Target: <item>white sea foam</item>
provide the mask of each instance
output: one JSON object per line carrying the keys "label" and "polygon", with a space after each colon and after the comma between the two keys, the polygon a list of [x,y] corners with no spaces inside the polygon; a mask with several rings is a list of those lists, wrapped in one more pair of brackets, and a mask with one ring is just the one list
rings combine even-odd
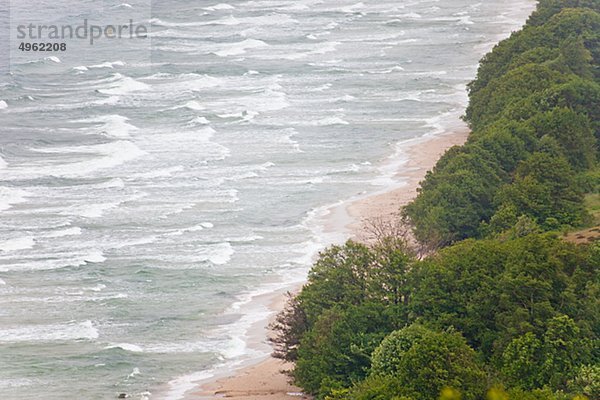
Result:
{"label": "white sea foam", "polygon": [[111,344],[105,347],[105,349],[112,349],[116,348],[132,352],[143,352],[144,350],[139,346],[134,344],[126,343],[119,343],[115,344]]}
{"label": "white sea foam", "polygon": [[90,320],[78,323],[72,322],[65,324],[37,325],[31,325],[13,328],[0,329],[0,342],[42,342],[84,340],[93,340],[99,338],[99,333]]}
{"label": "white sea foam", "polygon": [[105,62],[100,64],[90,65],[86,67],[89,69],[98,69],[107,68],[112,69],[117,66],[121,67],[127,65],[122,61],[119,60],[111,62]]}
{"label": "white sea foam", "polygon": [[0,272],[15,271],[40,271],[83,266],[89,263],[100,263],[106,260],[101,250],[97,249],[92,249],[81,252],[70,252],[69,254],[61,253],[51,253],[25,257],[19,257],[16,262],[0,265]]}
{"label": "white sea foam", "polygon": [[77,216],[88,218],[98,218],[102,216],[107,210],[113,209],[119,206],[122,202],[109,202],[107,203],[91,204],[79,205],[70,207],[59,213],[62,215]]}
{"label": "white sea foam", "polygon": [[106,285],[102,284],[98,284],[92,287],[86,288],[86,290],[89,290],[95,292],[99,292],[106,288]]}
{"label": "white sea foam", "polygon": [[395,17],[403,19],[421,19],[422,17],[421,15],[417,13],[412,12],[410,13],[400,14],[395,16]]}
{"label": "white sea foam", "polygon": [[1,379],[0,382],[0,388],[7,389],[12,389],[25,387],[33,385],[36,383],[40,383],[33,380],[24,378],[20,378],[16,379]]}
{"label": "white sea foam", "polygon": [[210,122],[207,118],[203,117],[196,117],[188,122],[188,125],[205,125],[210,123]]}
{"label": "white sea foam", "polygon": [[216,51],[213,53],[221,57],[224,57],[236,55],[240,55],[246,53],[246,50],[251,49],[264,48],[269,46],[266,43],[260,40],[252,39],[247,39],[240,42],[234,43],[230,43],[222,45],[222,50]]}
{"label": "white sea foam", "polygon": [[[197,251],[197,255],[193,257],[190,261],[196,260],[200,262],[204,261],[208,261],[216,265],[222,265],[226,264],[230,261],[231,257],[235,252],[230,243],[228,242],[223,242],[199,248]],[[185,260],[182,257],[181,260]]]}
{"label": "white sea foam", "polygon": [[117,141],[104,144],[85,146],[46,148],[32,149],[34,151],[45,154],[90,154],[90,159],[83,161],[62,164],[48,165],[50,163],[44,162],[47,166],[39,167],[30,166],[18,170],[19,175],[32,176],[62,176],[67,177],[88,176],[96,171],[115,167],[126,162],[142,156],[146,153],[130,141]]}
{"label": "white sea foam", "polygon": [[[25,202],[27,197],[31,194],[21,189],[12,188],[4,187],[0,186],[0,211],[6,210],[12,207],[13,205]],[[2,161],[0,158],[0,170],[2,167]]]}
{"label": "white sea foam", "polygon": [[107,88],[102,88],[97,91],[103,94],[114,95],[123,95],[135,92],[147,90],[151,87],[144,83],[138,81],[130,77],[123,76],[120,74],[115,74],[119,79],[115,82],[110,83]]}
{"label": "white sea foam", "polygon": [[173,109],[185,108],[196,111],[200,111],[205,110],[205,107],[197,101],[195,100],[191,100],[193,101],[188,101],[188,102],[181,106],[174,107]]}
{"label": "white sea foam", "polygon": [[195,388],[199,382],[207,380],[214,376],[214,372],[208,371],[201,371],[179,377],[168,382],[170,388],[167,394],[165,395],[164,400],[181,400],[186,392]]}
{"label": "white sea foam", "polygon": [[119,60],[119,61],[110,62],[106,62],[98,64],[91,65],[85,66],[79,66],[73,67],[73,70],[81,72],[89,71],[87,70],[92,69],[113,69],[118,66],[121,67],[126,65],[124,62]]}
{"label": "white sea foam", "polygon": [[213,6],[206,7],[203,9],[211,11],[222,10],[231,10],[235,9],[235,7],[229,4],[224,3],[220,3]]}
{"label": "white sea foam", "polygon": [[53,62],[54,63],[61,63],[61,61],[59,57],[54,56],[50,56],[45,58],[44,59],[44,60]]}
{"label": "white sea foam", "polygon": [[0,100],[0,110],[3,109],[4,109],[8,108],[8,104],[4,100]]}
{"label": "white sea foam", "polygon": [[151,179],[165,177],[169,177],[176,173],[184,170],[184,167],[180,165],[176,166],[170,167],[156,169],[156,170],[140,173],[134,175],[131,177],[138,179]]}
{"label": "white sea foam", "polygon": [[353,5],[344,7],[340,9],[342,11],[348,13],[354,12],[358,10],[363,9],[366,7],[364,3],[360,2]]}
{"label": "white sea foam", "polygon": [[114,8],[121,8],[132,9],[133,7],[133,6],[127,3],[121,3],[121,4],[111,7]]}
{"label": "white sea foam", "polygon": [[114,178],[105,182],[93,185],[94,187],[99,188],[105,189],[106,188],[121,188],[125,187],[125,184],[121,178]]}
{"label": "white sea foam", "polygon": [[28,249],[32,248],[35,244],[35,240],[33,236],[26,236],[22,237],[16,238],[0,242],[0,252],[10,252]]}
{"label": "white sea foam", "polygon": [[127,122],[129,118],[119,115],[106,115],[83,120],[73,121],[76,122],[103,124],[93,132],[103,134],[110,137],[123,138],[129,137],[131,132],[138,131],[137,127]]}
{"label": "white sea foam", "polygon": [[307,121],[300,124],[300,125],[313,126],[321,126],[342,125],[347,125],[350,123],[339,117],[327,117],[322,119],[313,121]]}
{"label": "white sea foam", "polygon": [[121,249],[123,248],[137,246],[150,244],[156,242],[158,238],[154,235],[150,236],[149,236],[131,240],[122,241],[118,244],[110,246],[114,249]]}
{"label": "white sea foam", "polygon": [[106,257],[103,254],[101,250],[93,250],[91,253],[84,257],[84,261],[87,263],[101,263],[105,261],[106,261]]}
{"label": "white sea foam", "polygon": [[399,72],[404,71],[404,68],[400,66],[394,66],[394,67],[382,69],[367,70],[366,72],[370,74],[389,74],[395,72]]}

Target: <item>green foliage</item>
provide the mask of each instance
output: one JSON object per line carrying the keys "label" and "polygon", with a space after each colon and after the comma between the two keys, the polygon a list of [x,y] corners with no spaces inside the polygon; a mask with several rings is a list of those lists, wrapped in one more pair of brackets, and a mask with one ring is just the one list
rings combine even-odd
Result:
{"label": "green foliage", "polygon": [[371,247],[351,241],[347,242],[344,246],[333,246],[322,253],[309,274],[308,283],[298,298],[299,302],[307,317],[309,326],[313,324],[323,312],[336,306],[343,308],[353,305],[357,306],[368,301],[379,301],[383,303],[396,304],[400,303],[405,296],[404,289],[404,275],[410,258],[406,253],[404,243],[399,240],[390,240]]}
{"label": "green foliage", "polygon": [[600,4],[595,0],[540,0],[538,3],[537,9],[528,20],[528,25],[542,25],[548,21],[553,16],[557,14],[562,10],[566,8],[589,8],[600,12]]}
{"label": "green foliage", "polygon": [[[474,145],[465,147],[459,151],[449,152],[440,160],[440,164],[432,173],[428,174],[420,190],[421,195],[404,209],[404,213],[411,218],[415,225],[415,234],[420,241],[437,245],[444,245],[468,237],[476,235],[482,218],[489,218],[491,214],[493,201],[493,194],[502,184],[507,177],[501,166],[494,158],[493,153],[482,147]],[[493,146],[487,146],[492,150]]]}
{"label": "green foliage", "polygon": [[556,140],[562,154],[571,166],[578,170],[585,170],[590,169],[595,166],[596,156],[596,141],[588,117],[577,113],[570,109],[562,107],[557,107],[546,112],[540,113],[533,117],[530,123],[535,130],[537,136],[542,138],[546,135]]}
{"label": "green foliage", "polygon": [[539,152],[534,154],[518,166],[513,183],[505,186],[498,192],[496,200],[503,208],[509,207],[521,214],[529,216],[541,226],[549,230],[555,230],[561,225],[568,225],[575,226],[582,223],[585,217],[585,211],[583,203],[583,195],[577,186],[574,173],[566,160],[562,156],[545,152]]}
{"label": "green foliage", "polygon": [[399,367],[401,360],[412,345],[429,333],[431,332],[424,327],[418,324],[414,324],[407,327],[393,332],[384,339],[374,352],[372,356],[372,360],[371,373],[377,375],[395,375],[399,373]]}
{"label": "green foliage", "polygon": [[339,390],[334,392],[332,395],[327,397],[327,400],[416,400],[409,396],[406,390],[400,386],[396,378],[386,375],[382,376],[376,375],[372,375],[363,380],[350,389]]}
{"label": "green foliage", "polygon": [[384,305],[375,303],[349,307],[344,310],[337,308],[327,310],[319,317],[314,325],[302,338],[294,373],[295,381],[309,392],[322,398],[341,388],[349,387],[353,381],[361,380],[367,375],[370,365],[370,355],[386,334],[394,329],[393,319]]}
{"label": "green foliage", "polygon": [[[543,1],[523,30],[515,33],[483,58],[476,80],[469,85],[470,99],[465,118],[474,130],[466,145],[448,152],[426,177],[416,199],[403,210],[404,214],[413,225],[418,240],[432,247],[448,245],[459,240],[497,234],[511,228],[522,215],[531,217],[543,231],[559,229],[566,225],[577,226],[586,222],[578,181],[571,175],[594,169],[600,152],[600,67],[600,15],[595,1]],[[565,186],[552,185],[548,179],[542,180],[523,175],[518,169],[536,152],[564,158],[567,164],[547,160],[546,164]],[[465,155],[476,158],[464,163]]]}
{"label": "green foliage", "polygon": [[[420,261],[399,254],[396,248],[387,258],[382,255],[391,249],[376,251],[367,247],[361,250],[380,262],[370,263],[371,267],[385,265],[383,259],[400,265],[395,268],[376,268],[342,283],[343,293],[338,293],[338,303],[328,301],[315,315],[300,339],[294,376],[296,383],[319,398],[348,399],[390,399],[403,396],[415,400],[435,400],[442,389],[448,387],[459,390],[464,399],[480,399],[487,383],[498,379],[517,391],[514,398],[555,399],[551,391],[572,389],[585,384],[590,372],[580,367],[598,361],[597,345],[600,332],[600,277],[597,268],[600,263],[600,246],[580,247],[561,240],[553,234],[527,234],[506,240],[468,240],[442,250],[433,257]],[[376,282],[379,277],[374,271],[387,271],[384,276],[396,274],[404,299],[395,303],[382,285],[367,285],[366,282]],[[319,280],[331,279],[324,269],[303,289],[299,299],[325,294]],[[353,258],[355,265],[343,256],[328,267],[360,271],[364,257]],[[334,250],[337,255],[357,250],[357,244],[350,242]],[[371,294],[358,301],[358,296],[343,295],[355,292],[352,285]],[[315,302],[297,303],[316,310]],[[478,360],[486,361],[487,375]],[[551,392],[535,391],[545,387]]]}
{"label": "green foliage", "polygon": [[566,389],[567,381],[573,378],[578,370],[579,366],[590,358],[591,351],[590,344],[583,339],[580,330],[573,320],[564,314],[550,319],[546,331],[540,340],[531,332],[516,338],[506,347],[502,356],[502,370],[509,380],[515,387],[528,390],[534,389],[545,385],[553,389]]}
{"label": "green foliage", "polygon": [[592,365],[583,365],[579,367],[573,379],[568,384],[570,391],[576,393],[580,393],[592,399],[596,399],[600,398],[600,364],[596,364]]}
{"label": "green foliage", "polygon": [[[392,338],[383,342],[375,352],[374,359],[378,361],[377,368],[372,371],[376,374],[391,375],[397,379],[398,384],[416,400],[435,399],[444,388],[450,387],[459,391],[465,400],[480,398],[485,390],[485,374],[476,359],[475,352],[466,343],[464,339],[458,332],[437,332],[418,327],[414,328],[409,327],[396,332]],[[387,356],[392,356],[393,360],[383,360]],[[399,354],[394,354],[394,349],[399,350]]]}
{"label": "green foliage", "polygon": [[537,384],[537,377],[540,364],[539,358],[542,347],[541,341],[531,332],[527,333],[512,340],[502,354],[502,371],[512,384],[520,388],[529,390],[535,388]]}
{"label": "green foliage", "polygon": [[418,241],[440,251],[422,260],[414,259],[400,238],[386,238],[371,246],[351,242],[325,250],[311,270],[307,285],[277,320],[279,357],[297,362],[293,373],[296,383],[319,399],[396,400],[482,399],[487,391],[487,400],[576,400],[600,398],[600,244],[577,245],[561,240],[555,231],[591,222],[599,189],[598,171],[600,128],[600,3],[595,0],[541,0],[525,28],[503,41],[483,58],[475,81],[469,85],[470,102],[465,117],[473,130],[466,144],[449,149],[427,175],[415,200],[402,210]]}

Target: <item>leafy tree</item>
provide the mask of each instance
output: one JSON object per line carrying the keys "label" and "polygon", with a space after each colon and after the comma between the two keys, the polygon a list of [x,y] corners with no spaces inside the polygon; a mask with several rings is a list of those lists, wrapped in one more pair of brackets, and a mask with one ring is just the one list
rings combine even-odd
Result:
{"label": "leafy tree", "polygon": [[574,393],[580,393],[592,399],[600,398],[600,364],[595,364],[593,365],[583,365],[578,368],[573,379],[568,384],[570,391]]}
{"label": "leafy tree", "polygon": [[584,220],[585,213],[583,205],[583,195],[578,189],[574,174],[566,160],[562,157],[542,152],[538,152],[519,165],[514,182],[500,190],[497,195],[497,201],[504,207],[511,206],[522,214],[532,217],[537,223],[550,229],[558,228],[547,219],[551,218],[557,220],[559,224],[563,224],[575,226]]}
{"label": "leafy tree", "polygon": [[527,333],[512,340],[502,354],[502,372],[508,378],[510,383],[515,387],[527,390],[533,389],[537,387],[537,381],[541,360],[542,343],[532,331]]}
{"label": "leafy tree", "polygon": [[[480,398],[484,394],[486,383],[485,374],[477,360],[475,353],[466,343],[463,337],[458,332],[437,332],[424,329],[420,327],[414,328],[409,327],[397,332],[388,340],[383,341],[374,354],[374,358],[378,363],[374,373],[394,376],[397,380],[398,384],[416,400],[436,400],[443,388],[449,387],[459,391],[465,400]],[[394,354],[394,350],[398,350],[400,354]]]}
{"label": "leafy tree", "polygon": [[320,399],[331,394],[336,390],[351,386],[352,382],[362,380],[367,374],[369,370],[371,353],[386,335],[394,329],[395,324],[389,312],[384,305],[374,303],[355,306],[342,310],[336,307],[325,311],[318,319],[314,325],[302,338],[293,375],[297,384],[301,385],[307,392],[314,394]]}
{"label": "leafy tree", "polygon": [[579,328],[573,319],[565,315],[560,315],[550,320],[546,331],[543,338],[544,345],[542,349],[544,360],[540,370],[543,382],[547,382],[550,387],[557,389],[566,389],[567,380],[574,376],[577,368],[584,362],[589,361],[591,352],[590,345],[582,336]]}
{"label": "leafy tree", "polygon": [[560,152],[565,156],[571,166],[580,171],[592,168],[595,164],[596,158],[596,141],[588,117],[563,107],[557,107],[549,111],[537,114],[531,121],[531,124],[534,128],[537,136],[541,138],[547,135],[548,136],[555,139],[560,148]]}
{"label": "leafy tree", "polygon": [[396,375],[402,358],[411,347],[415,343],[431,332],[420,324],[413,324],[405,328],[393,332],[386,337],[373,353],[372,358],[372,362],[371,373],[375,375]]}

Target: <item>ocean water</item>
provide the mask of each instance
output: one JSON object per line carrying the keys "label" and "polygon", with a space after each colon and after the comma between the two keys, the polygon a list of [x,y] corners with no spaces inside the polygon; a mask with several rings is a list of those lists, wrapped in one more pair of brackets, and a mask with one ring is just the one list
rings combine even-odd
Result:
{"label": "ocean water", "polygon": [[307,0],[208,1],[115,2],[13,1],[10,18],[77,23],[84,17],[100,19],[106,10],[118,10],[122,17],[139,9],[138,20],[152,27],[151,40],[116,45],[69,42],[69,52],[47,54],[19,53],[11,41],[11,71],[0,79],[0,398],[9,400],[42,399],[112,399],[125,392],[135,399],[180,399],[196,382],[265,354],[266,348],[248,345],[251,330],[271,315],[261,295],[287,288],[303,280],[315,251],[334,241],[343,240],[345,233],[327,234],[322,229],[328,206],[399,183],[385,164],[402,158],[402,141],[455,129],[466,104],[465,84],[475,76],[478,60],[493,44],[522,25],[534,6],[533,1],[409,0],[405,1]]}

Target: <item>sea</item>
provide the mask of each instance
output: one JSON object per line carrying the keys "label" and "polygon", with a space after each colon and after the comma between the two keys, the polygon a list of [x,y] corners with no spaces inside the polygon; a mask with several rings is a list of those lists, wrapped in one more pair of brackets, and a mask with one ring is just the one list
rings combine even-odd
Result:
{"label": "sea", "polygon": [[[390,163],[401,168],[405,143],[425,136],[442,135],[458,126],[467,102],[466,84],[475,77],[479,59],[499,41],[521,26],[536,5],[530,0],[481,1],[457,0],[230,0],[96,1],[1,0],[0,18],[4,46],[0,82],[0,398],[5,400],[113,399],[124,393],[132,399],[183,399],[198,383],[265,356],[269,347],[251,345],[252,327],[263,326],[274,313],[264,299],[267,294],[284,291],[303,282],[317,251],[346,238],[347,231],[327,232],[324,228],[331,207],[403,183]],[[19,49],[22,43],[45,42],[37,37],[20,38],[18,27],[47,25],[84,27],[84,23],[143,26],[144,37],[98,38],[62,38],[51,41],[66,44],[65,50],[47,52]]]}

